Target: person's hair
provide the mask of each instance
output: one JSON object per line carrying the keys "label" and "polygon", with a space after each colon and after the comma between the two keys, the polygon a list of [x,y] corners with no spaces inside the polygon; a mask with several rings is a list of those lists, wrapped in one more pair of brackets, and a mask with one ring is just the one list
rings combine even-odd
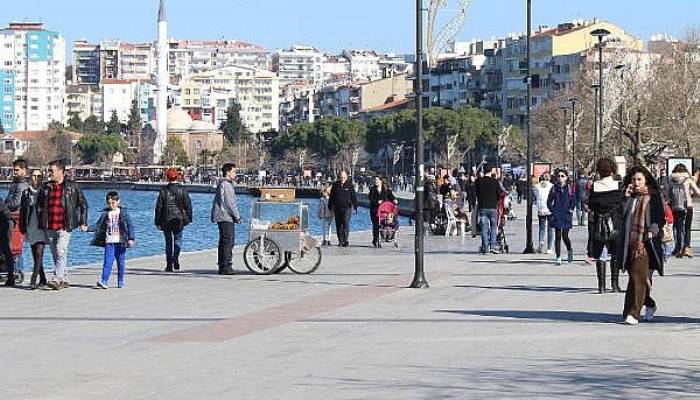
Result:
{"label": "person's hair", "polygon": [[26,169],[28,168],[28,164],[26,160],[19,158],[15,160],[12,162],[13,167],[18,167],[22,169]]}
{"label": "person's hair", "polygon": [[604,157],[599,159],[596,163],[596,171],[601,178],[605,178],[617,173],[617,166],[616,162],[612,159],[608,157]]}
{"label": "person's hair", "polygon": [[568,177],[569,175],[567,170],[562,168],[555,170],[555,174],[558,176],[561,172],[562,173]]}
{"label": "person's hair", "polygon": [[672,171],[672,173],[688,173],[688,170],[684,163],[683,165],[681,162],[681,164],[677,164]]}
{"label": "person's hair", "polygon": [[176,181],[179,177],[179,172],[177,168],[172,167],[167,169],[165,175],[166,175],[166,179],[170,182],[172,182]]}
{"label": "person's hair", "polygon": [[106,195],[106,201],[112,200],[119,201],[119,196],[118,192],[114,191],[109,191]]}
{"label": "person's hair", "polygon": [[234,163],[224,163],[221,170],[223,171],[221,172],[225,175],[230,171],[236,168],[236,164]]}
{"label": "person's hair", "polygon": [[64,160],[60,159],[55,159],[57,160],[50,161],[48,165],[50,166],[48,167],[54,166],[58,169],[62,171],[65,171],[66,164],[65,164]]}
{"label": "person's hair", "polygon": [[626,175],[624,179],[624,186],[627,187],[632,182],[632,178],[635,174],[640,173],[644,175],[646,183],[646,185],[650,190],[650,192],[660,192],[660,187],[658,181],[653,177],[651,173],[646,167],[639,165],[635,165],[628,170]]}

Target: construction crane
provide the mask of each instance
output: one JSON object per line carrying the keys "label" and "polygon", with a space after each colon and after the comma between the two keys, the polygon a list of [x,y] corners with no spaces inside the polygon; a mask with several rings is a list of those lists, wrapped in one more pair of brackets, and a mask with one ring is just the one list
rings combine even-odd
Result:
{"label": "construction crane", "polygon": [[429,65],[434,68],[437,64],[438,55],[447,47],[448,43],[454,40],[464,26],[468,9],[471,4],[471,0],[458,0],[459,4],[457,14],[451,19],[437,32],[436,22],[440,9],[444,9],[448,5],[448,0],[430,0],[428,12],[427,39],[428,56]]}

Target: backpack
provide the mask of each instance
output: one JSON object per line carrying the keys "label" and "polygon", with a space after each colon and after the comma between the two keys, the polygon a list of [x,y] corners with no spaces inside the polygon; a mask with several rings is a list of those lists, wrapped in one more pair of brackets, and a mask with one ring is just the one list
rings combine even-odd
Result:
{"label": "backpack", "polygon": [[593,239],[596,241],[606,243],[613,241],[617,239],[618,232],[615,228],[611,213],[606,213],[604,214],[595,214],[594,220]]}
{"label": "backpack", "polygon": [[681,182],[673,182],[671,186],[670,194],[670,198],[671,206],[672,210],[678,212],[682,211],[686,211],[688,200],[687,192],[685,186],[685,179]]}

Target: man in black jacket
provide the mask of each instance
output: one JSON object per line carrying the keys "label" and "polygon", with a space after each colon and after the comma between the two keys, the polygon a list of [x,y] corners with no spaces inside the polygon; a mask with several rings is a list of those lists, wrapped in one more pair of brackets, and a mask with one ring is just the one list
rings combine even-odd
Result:
{"label": "man in black jacket", "polygon": [[68,249],[72,231],[79,227],[82,232],[87,232],[88,210],[88,205],[81,189],[76,183],[65,177],[65,163],[61,160],[56,160],[49,163],[49,173],[50,181],[42,185],[37,194],[36,206],[38,217],[39,228],[46,230],[55,266],[54,277],[48,285],[55,290],[69,287],[66,269],[67,265]]}
{"label": "man in black jacket", "polygon": [[328,208],[335,213],[336,231],[340,247],[346,247],[349,245],[350,221],[351,213],[357,209],[357,196],[353,184],[348,178],[348,173],[343,170],[340,174],[339,180],[332,185]]}
{"label": "man in black jacket", "polygon": [[19,210],[21,203],[21,198],[24,191],[29,188],[30,184],[28,174],[28,166],[26,160],[18,159],[13,162],[13,168],[14,174],[13,181],[10,187],[6,198],[5,203],[10,211],[14,212]]}
{"label": "man in black jacket", "polygon": [[494,169],[478,179],[475,184],[475,190],[477,199],[477,203],[481,226],[481,231],[482,241],[481,252],[484,253],[490,252],[494,254],[499,254],[496,248],[497,240],[497,229],[498,225],[497,216],[497,212],[498,202],[503,191],[500,184],[496,179],[496,173]]}

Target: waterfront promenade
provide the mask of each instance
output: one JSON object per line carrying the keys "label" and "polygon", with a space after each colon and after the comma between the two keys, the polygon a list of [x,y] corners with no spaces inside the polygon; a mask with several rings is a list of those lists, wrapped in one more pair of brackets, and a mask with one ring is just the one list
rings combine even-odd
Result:
{"label": "waterfront promenade", "polygon": [[[700,269],[697,260],[671,260],[666,277],[655,279],[654,295],[660,307],[656,321],[633,326],[619,324],[624,294],[596,295],[595,268],[584,265],[585,228],[575,227],[572,235],[576,248],[576,263],[556,268],[549,255],[478,255],[476,239],[427,237],[426,266],[429,290],[404,289],[411,280],[413,257],[410,227],[404,227],[402,249],[372,249],[366,232],[353,235],[350,248],[324,248],[324,262],[316,275],[304,276],[285,274],[265,277],[244,274],[240,250],[234,259],[239,275],[224,278],[215,274],[215,251],[194,252],[183,257],[183,274],[161,273],[162,256],[129,261],[125,289],[95,290],[97,268],[72,271],[73,288],[57,292],[1,289],[0,334],[0,368],[3,372],[2,399],[421,399],[580,398],[589,399],[690,398],[700,394],[700,302]],[[523,249],[523,208],[515,210],[520,217],[508,227],[511,250]]]}

